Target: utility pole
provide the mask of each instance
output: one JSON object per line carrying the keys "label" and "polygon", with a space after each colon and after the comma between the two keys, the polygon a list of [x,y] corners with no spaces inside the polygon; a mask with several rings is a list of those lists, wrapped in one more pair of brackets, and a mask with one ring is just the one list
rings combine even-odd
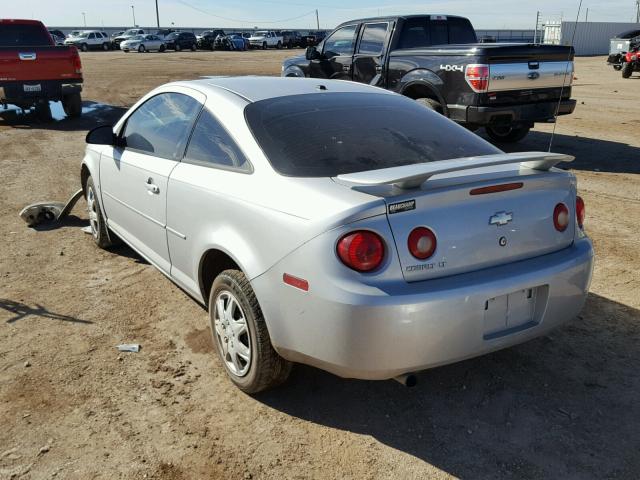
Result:
{"label": "utility pole", "polygon": [[540,14],[540,11],[537,11],[536,17],[536,21],[534,35],[534,44],[538,43],[537,42],[538,36],[538,30]]}
{"label": "utility pole", "polygon": [[589,8],[586,8],[585,23],[588,23]]}
{"label": "utility pole", "polygon": [[136,27],[135,14],[135,9],[133,5],[131,5],[133,18],[133,27]]}
{"label": "utility pole", "polygon": [[157,26],[159,30],[160,28],[159,12],[158,5],[158,0],[155,0],[156,12],[157,22]]}
{"label": "utility pole", "polygon": [[636,0],[636,6],[637,10],[636,15],[636,23],[640,23],[640,0]]}
{"label": "utility pole", "polygon": [[[317,30],[320,30],[319,23],[319,16],[318,9],[315,10],[316,18]],[[639,1],[640,3],[640,0],[638,0]]]}
{"label": "utility pole", "polygon": [[83,22],[85,29],[87,25],[86,22],[86,13],[84,12],[82,12],[83,18]]}

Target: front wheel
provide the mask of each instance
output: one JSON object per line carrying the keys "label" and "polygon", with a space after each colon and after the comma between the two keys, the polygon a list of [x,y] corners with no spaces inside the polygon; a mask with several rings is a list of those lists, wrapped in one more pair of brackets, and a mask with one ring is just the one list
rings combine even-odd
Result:
{"label": "front wheel", "polygon": [[140,53],[144,53],[145,51],[145,47],[144,45],[140,45],[138,48],[138,52]]}
{"label": "front wheel", "polygon": [[263,42],[262,49],[265,50],[266,50],[268,46],[267,43],[268,42]]}
{"label": "front wheel", "polygon": [[164,44],[162,44],[159,48],[159,52],[163,53],[164,51],[165,53],[166,48]]}
{"label": "front wheel", "polygon": [[626,78],[630,78],[633,72],[634,68],[634,64],[629,62],[625,62],[622,68],[622,77],[626,79]]}
{"label": "front wheel", "polygon": [[103,51],[108,51],[110,48],[109,44],[107,43],[103,43],[102,46]]}
{"label": "front wheel", "polygon": [[197,49],[196,45],[194,44],[191,45],[191,50],[195,52]]}
{"label": "front wheel", "polygon": [[622,65],[613,65],[613,67],[615,71],[619,71],[622,70]]}
{"label": "front wheel", "polygon": [[105,220],[102,214],[94,183],[92,178],[90,175],[86,182],[85,193],[88,213],[92,236],[98,247],[105,249],[111,246],[112,244],[108,231]]}
{"label": "front wheel", "polygon": [[277,49],[282,49],[282,42],[278,41],[277,45],[276,46]]}
{"label": "front wheel", "polygon": [[81,46],[81,51],[86,52],[88,51],[88,45],[85,43],[84,42]]}
{"label": "front wheel", "polygon": [[78,91],[77,93],[73,93],[63,96],[62,103],[63,109],[66,115],[71,118],[76,118],[80,116],[82,112],[82,104],[81,95]]}
{"label": "front wheel", "polygon": [[292,364],[278,355],[273,348],[264,318],[254,292],[248,280],[242,272],[237,270],[225,270],[214,279],[209,298],[209,313],[213,338],[216,349],[229,378],[238,388],[247,393],[252,394],[280,385],[288,378]]}
{"label": "front wheel", "polygon": [[485,129],[489,137],[494,141],[498,143],[515,143],[526,137],[530,130],[530,127],[497,126],[486,126]]}
{"label": "front wheel", "polygon": [[175,51],[177,52],[181,51],[182,48],[181,48],[180,44],[178,44],[176,43],[175,47]]}

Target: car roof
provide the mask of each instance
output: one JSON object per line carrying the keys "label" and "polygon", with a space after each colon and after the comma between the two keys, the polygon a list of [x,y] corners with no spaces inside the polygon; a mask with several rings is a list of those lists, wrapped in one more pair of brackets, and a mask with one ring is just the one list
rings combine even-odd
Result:
{"label": "car roof", "polygon": [[434,16],[436,17],[457,18],[466,19],[466,17],[456,15],[442,14],[415,14],[411,15],[398,15],[386,16],[363,18],[351,20],[340,24],[337,28],[344,25],[349,25],[357,23],[385,22],[399,20],[397,19],[402,19],[406,20],[414,18],[421,18]]}
{"label": "car roof", "polygon": [[393,93],[383,89],[348,81],[305,78],[270,77],[264,76],[245,76],[241,77],[207,77],[197,80],[176,82],[174,84],[196,89],[204,93],[210,92],[217,94],[224,92],[228,95],[239,96],[249,103],[272,98],[323,92],[342,93],[373,93],[393,95]]}

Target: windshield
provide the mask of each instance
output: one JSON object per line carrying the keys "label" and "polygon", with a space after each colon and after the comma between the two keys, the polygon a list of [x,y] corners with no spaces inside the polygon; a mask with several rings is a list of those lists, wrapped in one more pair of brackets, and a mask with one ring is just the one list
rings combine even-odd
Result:
{"label": "windshield", "polygon": [[[284,175],[302,177],[332,177],[343,174],[463,157],[502,153],[498,149],[464,128],[410,99],[397,95],[366,93],[321,93],[272,98],[252,103],[245,108],[245,116],[250,129],[275,170]],[[293,124],[300,135],[290,135]]]}
{"label": "windshield", "polygon": [[137,29],[132,29],[130,30],[125,31],[123,35],[126,36],[131,36],[139,34]]}
{"label": "windshield", "polygon": [[138,41],[143,40],[146,38],[142,35],[135,35],[128,40],[131,41]]}
{"label": "windshield", "polygon": [[174,32],[170,34],[166,37],[169,39],[173,39],[177,37],[178,37],[179,33],[178,32]]}

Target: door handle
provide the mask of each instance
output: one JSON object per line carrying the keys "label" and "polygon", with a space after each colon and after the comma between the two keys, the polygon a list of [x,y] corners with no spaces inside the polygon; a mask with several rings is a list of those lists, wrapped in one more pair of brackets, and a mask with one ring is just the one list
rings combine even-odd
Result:
{"label": "door handle", "polygon": [[36,60],[37,56],[35,52],[20,52],[19,55],[19,59],[22,60],[26,61],[31,60]]}
{"label": "door handle", "polygon": [[349,65],[343,65],[343,72],[347,72],[346,73],[350,72],[351,68],[351,66]]}
{"label": "door handle", "polygon": [[159,187],[153,183],[153,179],[149,176],[145,185],[150,194],[158,194],[160,191]]}
{"label": "door handle", "polygon": [[382,65],[377,65],[375,66],[375,70],[377,73],[381,73],[383,69]]}

